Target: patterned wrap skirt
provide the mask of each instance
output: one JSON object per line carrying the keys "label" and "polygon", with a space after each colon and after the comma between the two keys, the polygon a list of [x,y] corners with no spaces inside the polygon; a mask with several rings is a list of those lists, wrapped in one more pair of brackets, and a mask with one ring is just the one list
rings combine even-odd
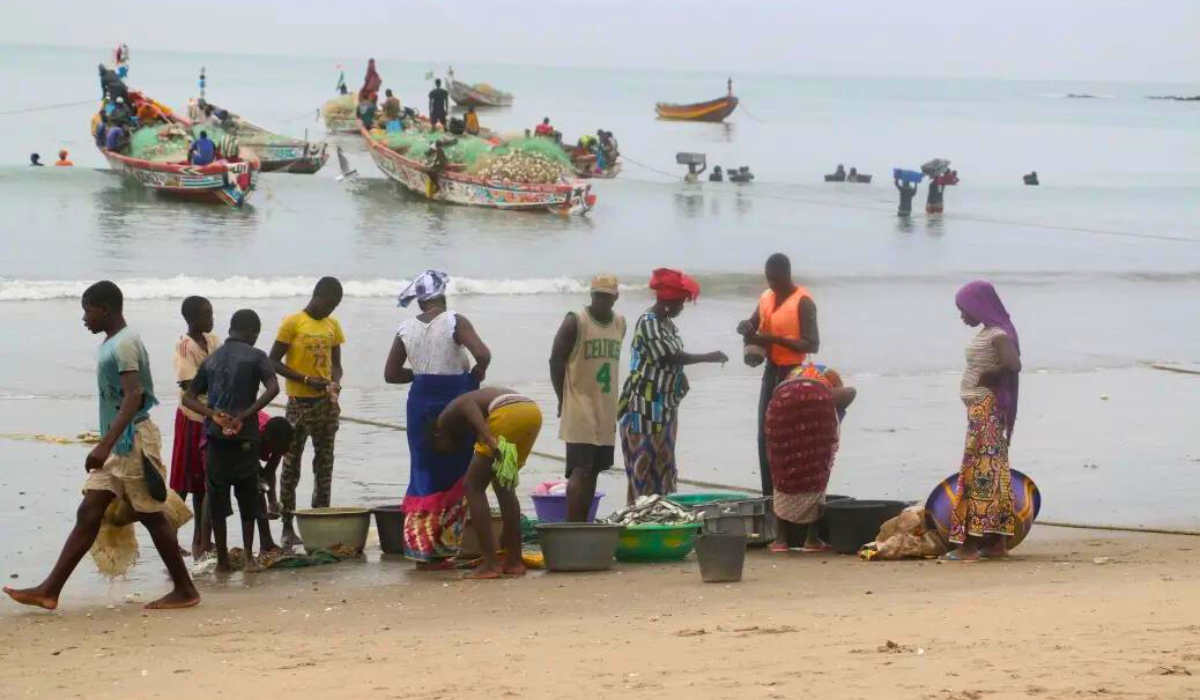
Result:
{"label": "patterned wrap skirt", "polygon": [[990,535],[1015,535],[1016,523],[1008,450],[1008,441],[1004,434],[1004,422],[994,395],[989,394],[968,404],[968,426],[965,449],[957,486],[948,540],[955,544],[963,544],[968,537],[984,537]]}
{"label": "patterned wrap skirt", "polygon": [[767,411],[765,431],[766,443],[774,489],[774,509],[777,517],[792,523],[808,523],[820,518],[826,490],[839,443],[839,426],[836,408],[830,390],[822,383],[806,379],[793,379],[785,382],[776,389]]}
{"label": "patterned wrap skirt", "polygon": [[678,428],[677,417],[666,423],[660,431],[643,432],[636,430],[636,422],[629,419],[632,414],[628,414],[620,421],[620,436],[628,480],[627,501],[631,505],[639,496],[655,494],[666,495],[677,491],[677,469],[675,448]]}

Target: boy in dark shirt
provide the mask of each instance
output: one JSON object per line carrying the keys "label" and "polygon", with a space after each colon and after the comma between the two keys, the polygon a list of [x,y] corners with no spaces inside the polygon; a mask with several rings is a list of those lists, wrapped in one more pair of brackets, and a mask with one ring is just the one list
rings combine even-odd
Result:
{"label": "boy in dark shirt", "polygon": [[[260,445],[258,414],[280,391],[272,363],[266,354],[254,347],[261,329],[260,319],[253,310],[243,309],[232,315],[227,342],[203,362],[182,400],[186,407],[206,417],[206,459],[208,502],[218,560],[218,570],[230,571],[226,534],[226,518],[233,513],[230,497],[231,488],[238,503],[245,551],[245,571],[257,571],[253,550],[254,530],[259,513],[260,495],[258,484]],[[207,392],[208,405],[201,403],[197,397]],[[258,395],[260,385],[266,389]]]}

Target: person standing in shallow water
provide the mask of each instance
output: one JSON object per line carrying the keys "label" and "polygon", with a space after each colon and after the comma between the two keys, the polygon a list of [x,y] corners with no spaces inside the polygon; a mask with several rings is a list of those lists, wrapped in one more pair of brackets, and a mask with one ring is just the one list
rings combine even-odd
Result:
{"label": "person standing in shallow water", "polygon": [[917,193],[919,187],[917,183],[903,182],[897,177],[895,180],[895,186],[899,193],[899,204],[897,214],[900,217],[909,217],[912,212],[912,203]]}
{"label": "person standing in shallow water", "polygon": [[792,370],[804,364],[808,355],[818,351],[820,344],[816,305],[807,289],[793,283],[790,259],[780,253],[770,255],[765,265],[765,276],[769,287],[761,296],[757,307],[750,318],[737,324],[737,332],[742,335],[747,346],[755,346],[765,351],[766,359],[759,398],[757,438],[761,485],[764,495],[769,496],[774,492],[765,434],[766,416],[768,407],[776,388]]}
{"label": "person standing in shallow water", "polygon": [[729,358],[721,351],[698,354],[687,353],[674,321],[681,313],[686,302],[693,301],[699,296],[700,286],[694,279],[677,270],[661,268],[653,272],[649,286],[656,294],[656,303],[642,315],[636,323],[631,347],[630,370],[618,403],[618,424],[628,480],[627,502],[631,504],[640,496],[655,494],[666,495],[677,491],[676,439],[678,431],[678,408],[690,389],[684,368],[689,365],[703,363],[725,363]]}
{"label": "person standing in shallow water", "polygon": [[294,429],[292,445],[284,460],[281,484],[283,529],[281,540],[285,548],[302,543],[294,531],[293,518],[305,444],[311,435],[314,447],[313,470],[315,481],[311,503],[313,508],[328,507],[330,503],[334,460],[334,445],[340,417],[338,398],[342,376],[341,347],[346,340],[339,322],[331,316],[343,298],[342,284],[334,277],[323,277],[316,285],[311,299],[305,309],[287,317],[281,323],[270,357],[278,374],[286,378],[288,399],[286,417]]}
{"label": "person standing in shallow water", "polygon": [[598,473],[610,469],[614,463],[620,352],[626,329],[625,318],[612,310],[619,296],[618,279],[612,275],[599,275],[593,279],[591,286],[591,304],[578,311],[568,313],[554,339],[550,361],[551,380],[557,396],[560,421],[559,437],[566,442],[567,518],[569,522],[586,522],[595,493]]}
{"label": "person standing in shallow water", "polygon": [[164,481],[166,474],[160,457],[161,437],[148,412],[158,403],[154,393],[148,355],[138,334],[128,327],[123,314],[123,294],[113,282],[101,281],[89,287],[82,296],[83,324],[92,333],[106,335],[99,350],[96,372],[98,385],[101,441],[92,449],[85,461],[86,480],[76,522],[50,574],[39,586],[26,589],[3,588],[15,602],[55,610],[63,587],[96,538],[109,505],[121,498],[148,532],[175,585],[169,594],[144,606],[149,609],[170,609],[192,607],[200,602],[200,595],[193,584],[176,539],[176,525],[168,520],[172,499],[185,516],[187,511],[172,493],[162,502],[153,497],[146,478],[147,469],[155,469]]}
{"label": "person standing in shallow water", "polygon": [[983,328],[967,343],[965,368],[959,392],[968,412],[967,436],[952,515],[949,540],[960,547],[944,557],[951,561],[975,561],[981,558],[1001,557],[1007,555],[1006,538],[1015,534],[1016,520],[1008,452],[1016,420],[1019,391],[1019,374],[1022,368],[1019,337],[1007,311],[993,286],[983,280],[965,285],[956,295],[956,304],[966,325]]}

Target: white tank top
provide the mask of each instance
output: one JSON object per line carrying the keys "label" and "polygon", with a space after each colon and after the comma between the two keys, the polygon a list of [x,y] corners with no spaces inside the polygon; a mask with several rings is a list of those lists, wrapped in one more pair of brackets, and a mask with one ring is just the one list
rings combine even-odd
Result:
{"label": "white tank top", "polygon": [[454,339],[457,317],[455,312],[446,310],[426,324],[415,317],[403,321],[398,328],[397,335],[404,343],[407,352],[408,362],[415,374],[438,375],[459,375],[469,370],[469,362],[466,352]]}

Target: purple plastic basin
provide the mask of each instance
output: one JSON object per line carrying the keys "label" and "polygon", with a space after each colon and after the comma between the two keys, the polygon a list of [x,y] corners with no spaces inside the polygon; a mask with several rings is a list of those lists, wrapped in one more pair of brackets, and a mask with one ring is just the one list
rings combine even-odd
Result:
{"label": "purple plastic basin", "polygon": [[[567,503],[565,494],[556,494],[542,495],[534,494],[530,496],[533,501],[538,521],[542,523],[550,523],[565,522],[567,517]],[[600,501],[604,494],[596,492],[588,513],[587,522],[594,522]]]}

